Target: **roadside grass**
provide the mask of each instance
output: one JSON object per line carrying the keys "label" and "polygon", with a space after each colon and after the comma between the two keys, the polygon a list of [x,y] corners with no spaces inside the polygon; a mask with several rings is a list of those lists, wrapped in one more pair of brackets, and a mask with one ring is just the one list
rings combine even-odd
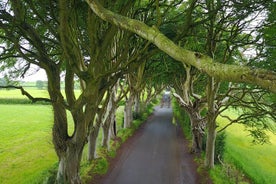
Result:
{"label": "roadside grass", "polygon": [[[247,177],[251,179],[254,183],[259,184],[271,184],[275,183],[276,179],[276,156],[275,158],[276,152],[276,135],[270,132],[266,133],[270,136],[270,144],[257,145],[252,143],[253,138],[249,136],[249,132],[245,130],[245,126],[238,124],[234,124],[226,129],[226,141],[225,156],[224,154],[225,161],[235,165],[238,170],[242,170]],[[227,123],[227,120],[219,117],[218,121],[220,125]],[[230,115],[234,116],[233,112],[229,111]]]}
{"label": "roadside grass", "polygon": [[[214,169],[210,170],[210,175],[214,184],[245,184],[249,182],[248,179],[249,179],[255,184],[274,184],[276,180],[276,135],[270,132],[267,132],[270,138],[270,144],[257,145],[252,143],[253,138],[249,134],[246,130],[244,125],[237,124],[233,124],[226,129],[225,151],[223,156],[224,158],[224,166],[220,165],[215,165]],[[186,119],[187,117],[183,111],[182,113],[182,109],[175,105],[174,108],[174,118],[178,118],[178,119],[184,126],[183,130],[184,134],[190,136],[189,124],[189,120]],[[226,119],[220,117],[219,116],[217,120],[220,127],[229,123]],[[226,115],[232,116],[236,116],[236,112],[228,110]],[[242,175],[245,174],[245,177]]]}
{"label": "roadside grass", "polygon": [[[24,184],[37,184],[44,183],[46,178],[48,178],[48,184],[53,179],[57,165],[58,158],[56,156],[52,142],[52,127],[53,119],[51,105],[18,104],[0,104],[0,172],[0,183],[11,184],[17,183]],[[95,173],[105,173],[108,165],[105,155],[100,155],[102,151],[101,147],[102,134],[101,130],[97,140],[98,158],[93,161],[92,165],[86,160],[87,156],[87,145],[84,151],[81,166],[81,174],[82,178],[89,179],[88,174],[92,168]],[[124,134],[123,123],[123,107],[119,107],[116,114],[117,128],[119,133],[118,136],[122,136],[123,139],[130,134]],[[116,155],[116,151],[120,144],[116,143],[107,155],[113,157]],[[69,134],[73,134],[73,124],[72,118],[68,113],[67,115],[69,119]],[[143,122],[135,120],[133,128],[137,128]]]}

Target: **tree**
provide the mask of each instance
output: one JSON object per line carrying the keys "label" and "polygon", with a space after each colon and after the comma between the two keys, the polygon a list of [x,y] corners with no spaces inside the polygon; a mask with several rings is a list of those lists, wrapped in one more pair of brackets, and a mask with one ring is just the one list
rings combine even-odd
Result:
{"label": "tree", "polygon": [[155,44],[159,48],[175,59],[187,64],[194,66],[202,72],[204,72],[211,76],[215,77],[217,79],[222,81],[243,82],[259,85],[273,92],[276,92],[276,86],[275,81],[276,75],[274,72],[257,68],[255,69],[244,66],[230,65],[222,64],[215,62],[209,57],[200,53],[194,52],[184,49],[180,47],[175,44],[154,27],[152,28],[147,26],[143,23],[139,21],[128,18],[112,12],[108,10],[103,8],[96,0],[88,0],[86,1],[91,8],[99,17],[120,27],[135,33]]}
{"label": "tree", "polygon": [[39,89],[43,89],[44,85],[44,82],[40,80],[37,80],[36,83],[36,87]]}
{"label": "tree", "polygon": [[[231,4],[231,2],[223,4],[219,2],[212,1],[208,1],[206,5],[207,15],[208,16],[204,21],[209,23],[206,52],[207,56],[198,52],[192,52],[177,46],[155,28],[150,28],[141,22],[118,15],[101,7],[101,6],[97,1],[87,0],[87,2],[93,10],[96,13],[103,19],[123,28],[133,32],[150,41],[156,45],[159,48],[174,58],[188,65],[192,65],[202,72],[207,73],[210,77],[209,83],[207,89],[208,113],[207,119],[208,121],[208,131],[207,146],[206,164],[209,168],[213,166],[214,150],[215,130],[216,126],[215,121],[217,114],[215,111],[215,101],[220,84],[220,81],[244,82],[259,85],[274,92],[275,92],[275,73],[271,71],[259,69],[254,69],[244,66],[231,65],[221,64],[215,61],[214,56],[214,52],[217,47],[215,41],[220,32],[225,31],[227,34],[227,27],[221,27],[233,14],[226,14],[220,18],[219,13],[226,10],[226,8],[234,13],[238,14],[237,19],[233,19],[233,30],[230,29],[230,33],[235,33],[228,36],[229,40],[228,44],[231,43],[231,35],[234,35],[237,39],[240,33],[240,29],[235,29],[237,25],[243,28],[248,24],[243,22],[242,16],[248,17],[253,11],[249,9],[240,13],[240,4]],[[254,11],[258,7],[258,3],[251,7]],[[245,39],[249,40],[247,36],[239,38],[241,40]],[[248,2],[244,2],[243,6],[248,5]],[[218,21],[223,24],[217,24]],[[218,17],[220,21],[216,19]]]}
{"label": "tree", "polygon": [[[100,114],[99,105],[103,102],[105,94],[109,87],[115,84],[119,77],[126,72],[126,67],[129,61],[126,57],[127,55],[121,52],[124,48],[112,55],[112,44],[109,42],[115,37],[118,32],[118,28],[109,24],[104,23],[89,10],[85,2],[67,1],[61,0],[57,2],[55,1],[20,1],[15,0],[8,2],[1,2],[0,24],[1,30],[1,40],[7,45],[1,53],[1,58],[8,62],[7,58],[17,58],[12,62],[16,63],[21,62],[20,72],[25,73],[33,63],[46,71],[48,82],[48,90],[53,110],[54,117],[53,132],[53,141],[59,160],[59,166],[57,176],[57,183],[81,183],[79,175],[80,163],[84,146],[87,141],[88,135],[97,135],[96,131],[92,131],[97,128],[99,123],[95,119],[97,113]],[[108,7],[125,15],[130,9],[133,1],[117,1],[115,7],[115,2],[110,3]],[[73,118],[74,122],[74,131],[72,135],[68,135],[68,122],[66,112],[68,111]],[[75,80],[80,82],[83,90],[80,96],[77,98],[74,92]],[[65,97],[61,91],[61,72],[64,70],[65,76]],[[86,25],[86,22],[94,22]]]}

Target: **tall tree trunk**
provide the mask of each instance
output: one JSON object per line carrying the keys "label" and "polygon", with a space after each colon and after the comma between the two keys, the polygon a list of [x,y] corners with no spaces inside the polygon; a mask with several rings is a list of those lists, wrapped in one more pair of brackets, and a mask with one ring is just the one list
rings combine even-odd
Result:
{"label": "tall tree trunk", "polygon": [[102,146],[106,148],[109,148],[109,144],[110,136],[113,136],[114,138],[114,133],[111,131],[110,130],[114,125],[114,120],[117,107],[117,101],[116,96],[117,90],[117,86],[115,85],[111,90],[108,103],[102,128],[103,128],[103,133]]}
{"label": "tall tree trunk", "polygon": [[190,118],[192,131],[192,145],[191,152],[195,153],[199,153],[203,151],[202,149],[203,141],[203,135],[202,123],[201,119],[202,119],[199,113],[199,112],[196,111],[196,109],[194,109],[193,112],[188,112]]}
{"label": "tall tree trunk", "polygon": [[109,135],[110,131],[109,133],[110,125],[111,123],[110,118],[108,118],[103,126],[102,125],[103,130],[102,145],[102,147],[108,148],[109,144],[108,146],[109,140]]}
{"label": "tall tree trunk", "polygon": [[115,139],[117,135],[117,131],[116,128],[117,130],[116,126],[117,126],[115,113],[117,112],[115,111],[111,114],[110,123],[111,121],[110,127],[110,131],[109,129],[110,133],[109,134],[111,139]]}
{"label": "tall tree trunk", "polygon": [[219,83],[216,83],[214,78],[213,77],[209,77],[209,81],[207,89],[207,100],[208,104],[207,123],[207,132],[206,149],[205,162],[205,166],[208,168],[213,168],[214,166],[214,157],[215,149],[216,129],[216,115],[215,110],[216,112],[215,105],[215,101]]}
{"label": "tall tree trunk", "polygon": [[77,121],[74,133],[72,137],[69,137],[67,133],[67,121],[65,109],[62,105],[58,103],[53,103],[54,115],[53,138],[54,147],[59,159],[59,164],[56,181],[58,183],[64,184],[65,183],[73,184],[77,184],[81,183],[80,177],[79,177],[80,163],[84,146],[86,141],[84,128],[85,126],[82,120],[83,115],[75,116],[75,121]]}
{"label": "tall tree trunk", "polygon": [[124,110],[124,128],[128,128],[132,126],[131,125],[133,118],[132,108],[133,104],[133,97],[131,92],[127,101],[126,99],[126,102]]}
{"label": "tall tree trunk", "polygon": [[134,103],[134,113],[136,117],[140,115],[141,111],[141,107],[140,96],[138,92],[135,96]]}
{"label": "tall tree trunk", "polygon": [[96,118],[96,123],[93,128],[92,128],[88,137],[88,158],[87,156],[88,161],[91,161],[96,158],[96,146],[98,134],[99,134],[100,126],[102,119],[103,118],[99,118],[98,114]]}
{"label": "tall tree trunk", "polygon": [[207,135],[206,148],[205,165],[208,168],[213,168],[214,166],[214,157],[215,149],[216,131],[216,125],[215,121],[209,120],[208,119],[207,128]]}
{"label": "tall tree trunk", "polygon": [[81,180],[79,175],[80,165],[82,154],[83,146],[81,147],[76,146],[75,144],[70,144],[72,145],[68,145],[66,152],[64,154],[60,155],[59,161],[59,165],[57,175],[57,183],[64,184],[70,183],[71,184],[81,184]]}
{"label": "tall tree trunk", "polygon": [[77,184],[81,183],[79,175],[80,164],[82,153],[83,147],[85,143],[85,137],[83,134],[84,124],[82,120],[83,117],[81,113],[75,113],[74,121],[77,121],[74,133],[72,137],[69,137],[68,132],[68,124],[65,106],[63,104],[64,100],[62,95],[60,91],[60,83],[59,72],[56,68],[52,67],[51,71],[47,70],[46,71],[48,79],[48,90],[50,97],[53,102],[52,104],[54,116],[54,123],[52,131],[53,137],[53,142],[57,155],[59,159],[59,163],[58,170],[56,178],[56,183],[60,184]]}

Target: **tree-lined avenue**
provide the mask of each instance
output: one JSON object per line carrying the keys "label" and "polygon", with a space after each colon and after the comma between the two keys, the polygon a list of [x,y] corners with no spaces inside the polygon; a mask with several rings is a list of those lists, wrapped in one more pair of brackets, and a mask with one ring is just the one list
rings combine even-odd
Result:
{"label": "tree-lined avenue", "polygon": [[124,148],[122,153],[112,169],[103,180],[102,184],[110,184],[108,183],[117,184],[141,184],[139,183],[148,184],[168,184],[168,183],[172,184],[189,183],[189,184],[198,183],[199,176],[196,172],[195,164],[192,160],[192,156],[184,145],[182,137],[178,134],[181,130],[178,131],[176,126],[172,124],[172,109],[167,107],[161,108],[157,106],[154,113],[148,120],[148,121],[139,134],[126,148]]}

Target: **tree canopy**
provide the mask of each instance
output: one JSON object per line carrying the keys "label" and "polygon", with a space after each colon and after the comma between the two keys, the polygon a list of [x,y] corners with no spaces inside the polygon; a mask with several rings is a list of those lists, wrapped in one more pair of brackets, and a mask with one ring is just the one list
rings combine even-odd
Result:
{"label": "tree canopy", "polygon": [[[126,97],[126,103],[131,109],[134,101],[131,97],[137,97],[146,89],[151,91],[153,86],[157,89],[166,86],[172,86],[183,95],[187,109],[192,108],[197,111],[194,127],[198,126],[202,120],[200,114],[203,102],[208,109],[207,118],[209,129],[216,128],[214,121],[220,112],[218,107],[222,107],[227,99],[233,97],[229,102],[233,106],[242,104],[245,108],[247,102],[254,105],[258,99],[262,103],[251,109],[250,117],[257,112],[261,115],[267,109],[276,111],[272,104],[263,103],[267,99],[275,100],[276,86],[275,59],[275,2],[271,0],[238,1],[194,0],[166,0],[162,1],[126,0],[88,0],[84,1],[72,0],[36,0],[13,0],[0,2],[0,68],[2,72],[12,68],[16,76],[24,76],[33,64],[47,72],[49,99],[43,99],[51,102],[54,116],[53,135],[53,141],[59,160],[59,167],[57,177],[57,183],[81,183],[79,176],[80,162],[84,146],[89,139],[92,154],[101,122],[107,119],[106,108],[111,109],[116,95],[114,91],[123,81],[128,84],[129,97],[125,94],[118,98]],[[67,112],[74,118],[74,133],[69,136]],[[75,85],[80,85],[82,90],[80,96],[76,95],[74,89]],[[65,95],[61,88],[62,74],[65,80]],[[237,92],[232,94],[233,86],[237,88]],[[8,84],[1,80],[1,85]],[[260,17],[257,24],[253,22]],[[239,104],[236,99],[243,100]],[[251,98],[244,99],[244,95]],[[138,105],[139,98],[135,99]]]}

